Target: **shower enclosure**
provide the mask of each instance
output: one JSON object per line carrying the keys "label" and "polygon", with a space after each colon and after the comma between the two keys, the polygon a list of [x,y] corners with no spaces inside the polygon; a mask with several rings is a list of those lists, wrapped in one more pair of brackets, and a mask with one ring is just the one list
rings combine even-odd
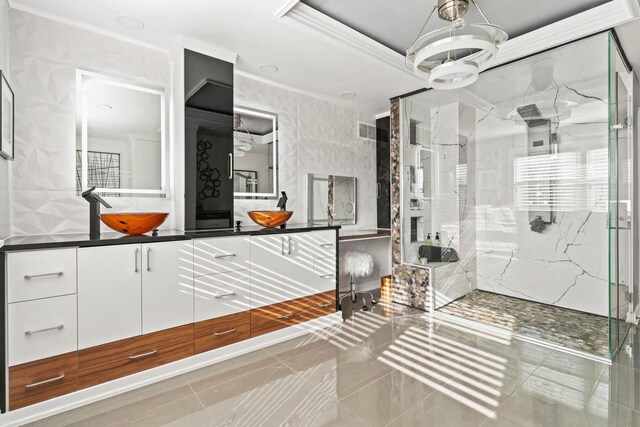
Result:
{"label": "shower enclosure", "polygon": [[489,70],[473,86],[449,91],[426,90],[400,99],[401,174],[401,262],[430,270],[431,308],[439,314],[489,323],[522,336],[597,358],[610,358],[618,350],[628,328],[625,319],[632,304],[632,217],[633,178],[632,149],[633,75],[627,68],[612,33],[606,32]]}

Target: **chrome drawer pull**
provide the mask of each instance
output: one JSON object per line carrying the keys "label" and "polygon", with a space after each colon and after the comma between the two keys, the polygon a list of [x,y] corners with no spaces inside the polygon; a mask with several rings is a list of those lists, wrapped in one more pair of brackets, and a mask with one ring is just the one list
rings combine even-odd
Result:
{"label": "chrome drawer pull", "polygon": [[287,319],[293,316],[295,314],[292,312],[287,313],[289,314],[277,316],[278,319]]}
{"label": "chrome drawer pull", "polygon": [[63,274],[62,270],[57,272],[49,273],[31,275],[27,274],[28,275],[24,275],[24,278],[28,280],[30,279],[37,278],[52,276],[62,276]]}
{"label": "chrome drawer pull", "polygon": [[226,331],[220,332],[216,332],[212,335],[217,336],[218,336],[227,334],[232,333],[236,331],[236,329],[235,327],[231,329]]}
{"label": "chrome drawer pull", "polygon": [[149,246],[147,249],[147,271],[151,271],[150,261],[150,257],[151,249]]}
{"label": "chrome drawer pull", "polygon": [[153,350],[148,352],[136,355],[128,356],[129,359],[132,360],[138,359],[155,354],[159,351],[157,349],[153,349]]}
{"label": "chrome drawer pull", "polygon": [[25,335],[30,336],[34,334],[55,330],[60,330],[64,328],[64,324],[59,324],[59,325],[52,327],[35,330],[29,330],[25,331]]}
{"label": "chrome drawer pull", "polygon": [[220,298],[228,296],[234,296],[237,294],[234,292],[229,292],[227,293],[214,295],[214,298]]}
{"label": "chrome drawer pull", "polygon": [[220,259],[232,257],[236,257],[236,254],[230,253],[232,254],[216,255],[213,257],[216,259]]}
{"label": "chrome drawer pull", "polygon": [[134,268],[134,272],[137,273],[139,272],[138,263],[138,257],[139,249],[137,248],[135,248],[134,253],[135,263]]}
{"label": "chrome drawer pull", "polygon": [[332,243],[325,243],[320,245],[322,247],[332,247],[335,245]]}
{"label": "chrome drawer pull", "polygon": [[319,308],[325,308],[330,307],[333,303],[330,302],[328,303],[318,305]]}
{"label": "chrome drawer pull", "polygon": [[44,385],[61,380],[65,378],[65,374],[63,373],[55,377],[41,381],[33,383],[28,384],[24,387],[27,388],[27,389]]}
{"label": "chrome drawer pull", "polygon": [[324,278],[330,278],[335,277],[335,274],[324,274],[326,275],[322,275],[319,277]]}

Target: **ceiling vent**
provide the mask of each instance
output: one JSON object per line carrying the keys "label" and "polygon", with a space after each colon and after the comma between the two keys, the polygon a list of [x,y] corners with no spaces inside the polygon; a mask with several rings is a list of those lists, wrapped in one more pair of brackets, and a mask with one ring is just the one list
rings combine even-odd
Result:
{"label": "ceiling vent", "polygon": [[364,139],[372,141],[376,141],[376,127],[375,125],[367,124],[362,122],[358,122],[358,137]]}

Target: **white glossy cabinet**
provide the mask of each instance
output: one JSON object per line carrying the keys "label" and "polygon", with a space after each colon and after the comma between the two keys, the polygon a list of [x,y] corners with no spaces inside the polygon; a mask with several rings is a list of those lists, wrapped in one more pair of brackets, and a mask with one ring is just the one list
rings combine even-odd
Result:
{"label": "white glossy cabinet", "polygon": [[250,259],[250,236],[240,236],[238,237],[224,237],[195,240],[193,244],[194,248],[194,276],[208,275],[249,269]]}
{"label": "white glossy cabinet", "polygon": [[8,305],[8,340],[10,344],[8,348],[9,365],[12,366],[66,353],[77,350],[77,309],[76,294],[16,303]]}
{"label": "white glossy cabinet", "polygon": [[11,303],[76,293],[76,248],[60,249],[33,251],[12,252],[7,254],[8,303]]}
{"label": "white glossy cabinet", "polygon": [[313,294],[313,232],[307,232],[305,233],[294,233],[283,236],[286,240],[286,249],[284,259],[284,274],[282,287],[282,291],[292,297],[287,299],[298,298]]}
{"label": "white glossy cabinet", "polygon": [[336,253],[337,247],[336,242],[337,238],[337,234],[335,230],[321,230],[313,232],[314,246],[314,257],[319,258],[336,257]]}
{"label": "white glossy cabinet", "polygon": [[81,349],[134,336],[140,335],[142,330],[142,305],[141,278],[142,274],[141,245],[119,245],[85,248],[78,249],[78,345]]}
{"label": "white glossy cabinet", "polygon": [[191,242],[180,241],[147,244],[119,245],[78,249],[78,341],[80,349],[186,324],[193,322],[193,247]]}
{"label": "white glossy cabinet", "polygon": [[285,235],[266,235],[264,236],[253,236],[250,238],[251,244],[251,307],[256,308],[288,300],[289,296],[283,292],[282,286],[284,279],[284,269],[285,247],[286,242]]}
{"label": "white glossy cabinet", "polygon": [[171,328],[193,322],[194,317],[193,294],[193,243],[188,241],[143,244],[141,248],[142,262],[142,333],[144,334]]}
{"label": "white glossy cabinet", "polygon": [[326,258],[316,259],[314,262],[314,276],[313,281],[314,293],[321,293],[336,289],[336,257],[331,258]]}
{"label": "white glossy cabinet", "polygon": [[195,291],[195,321],[197,322],[210,319],[246,311],[251,308],[251,299],[250,274],[248,270],[238,271],[197,277],[194,279]]}

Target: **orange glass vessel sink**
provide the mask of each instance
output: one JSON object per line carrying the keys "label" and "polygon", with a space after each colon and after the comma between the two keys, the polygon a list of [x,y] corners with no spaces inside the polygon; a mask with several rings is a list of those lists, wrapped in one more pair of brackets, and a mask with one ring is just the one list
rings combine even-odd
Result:
{"label": "orange glass vessel sink", "polygon": [[251,219],[257,224],[264,227],[270,228],[274,228],[279,226],[285,223],[290,219],[293,214],[293,211],[249,211],[248,214]]}
{"label": "orange glass vessel sink", "polygon": [[125,234],[133,235],[137,235],[146,233],[157,228],[165,221],[169,214],[167,213],[162,213],[156,212],[154,213],[115,213],[101,214],[100,217],[103,222],[112,229]]}

